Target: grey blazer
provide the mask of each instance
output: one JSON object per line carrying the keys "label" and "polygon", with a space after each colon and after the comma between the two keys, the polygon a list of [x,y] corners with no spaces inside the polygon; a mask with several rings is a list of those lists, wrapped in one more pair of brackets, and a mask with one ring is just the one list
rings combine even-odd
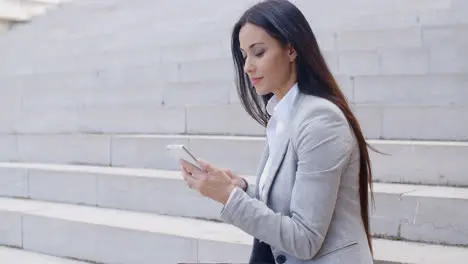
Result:
{"label": "grey blazer", "polygon": [[270,245],[275,259],[280,259],[281,263],[294,264],[369,264],[373,263],[360,213],[358,176],[360,159],[358,146],[353,133],[344,115],[336,105],[324,99],[310,95],[299,93],[292,109],[290,124],[283,134],[278,135],[280,146],[273,159],[270,177],[265,184],[265,194],[260,197],[258,193],[258,182],[269,154],[267,143],[257,174],[257,184],[250,184],[246,192],[238,189],[221,212],[221,219],[239,228],[249,234]]}

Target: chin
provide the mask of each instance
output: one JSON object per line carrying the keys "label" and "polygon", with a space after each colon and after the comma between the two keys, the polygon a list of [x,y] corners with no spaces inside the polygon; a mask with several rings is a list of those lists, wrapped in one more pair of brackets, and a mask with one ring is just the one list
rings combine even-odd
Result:
{"label": "chin", "polygon": [[256,93],[260,96],[266,95],[270,93],[272,92],[267,89],[260,87],[254,86]]}

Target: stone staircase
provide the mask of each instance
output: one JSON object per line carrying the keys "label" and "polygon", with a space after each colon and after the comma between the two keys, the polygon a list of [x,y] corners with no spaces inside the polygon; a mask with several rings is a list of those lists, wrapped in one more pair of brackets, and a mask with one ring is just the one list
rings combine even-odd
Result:
{"label": "stone staircase", "polygon": [[[198,195],[186,187],[179,173],[177,163],[164,151],[167,144],[185,144],[197,155],[221,167],[226,167],[246,176],[252,181],[264,142],[264,130],[248,118],[241,107],[235,93],[229,47],[230,28],[241,11],[255,1],[226,1],[221,7],[216,0],[195,1],[105,0],[93,1],[76,0],[1,35],[0,44],[0,202],[0,244],[10,248],[0,248],[0,260],[11,258],[11,263],[50,261],[63,264],[81,261],[130,264],[196,262],[247,263],[252,237],[235,228],[219,221],[220,205]],[[372,214],[376,264],[420,264],[461,263],[468,258],[468,118],[468,33],[468,4],[463,0],[334,0],[323,2],[295,0],[311,22],[329,64],[353,106],[371,144],[389,156],[371,152],[375,179],[375,209]]]}
{"label": "stone staircase", "polygon": [[26,23],[30,21],[36,17],[43,14],[48,10],[57,6],[61,4],[65,0],[0,0],[0,32],[9,30],[10,29],[17,24]]}
{"label": "stone staircase", "polygon": [[[251,237],[236,228],[218,221],[220,205],[200,196],[192,191],[188,191],[178,172],[174,171],[75,165],[61,165],[22,163],[2,163],[0,167],[1,188],[0,215],[8,228],[1,242],[7,245],[58,256],[70,257],[106,263],[153,263],[156,258],[163,263],[177,263],[181,261],[192,261],[246,263],[251,244]],[[376,236],[398,238],[398,240],[374,239],[377,263],[441,263],[447,261],[454,263],[468,256],[467,248],[446,245],[466,245],[467,237],[459,234],[467,231],[465,208],[468,198],[468,190],[462,188],[380,183],[375,183],[376,209],[371,222]],[[425,243],[405,242],[400,240],[416,240]],[[441,243],[445,245],[428,245]]]}
{"label": "stone staircase", "polygon": [[17,264],[21,263],[28,264],[91,264],[88,262],[78,261],[56,257],[48,255],[31,252],[9,247],[0,247],[0,258],[2,261],[2,263],[9,264]]}

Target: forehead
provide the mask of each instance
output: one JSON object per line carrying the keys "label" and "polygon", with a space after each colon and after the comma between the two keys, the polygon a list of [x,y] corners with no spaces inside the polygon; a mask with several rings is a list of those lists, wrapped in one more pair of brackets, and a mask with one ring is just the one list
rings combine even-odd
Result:
{"label": "forehead", "polygon": [[272,41],[273,41],[273,38],[262,28],[252,24],[246,23],[241,29],[239,33],[239,37],[240,47],[245,50],[249,48],[249,46],[255,43],[263,43],[267,44]]}

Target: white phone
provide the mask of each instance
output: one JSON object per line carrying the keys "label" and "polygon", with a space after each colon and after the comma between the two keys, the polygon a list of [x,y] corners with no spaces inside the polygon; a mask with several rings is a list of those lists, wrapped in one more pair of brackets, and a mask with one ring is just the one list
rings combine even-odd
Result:
{"label": "white phone", "polygon": [[178,144],[174,144],[172,145],[168,145],[166,148],[177,161],[182,160],[183,160],[190,163],[201,170],[203,170],[201,166],[198,162],[194,155],[183,145]]}

